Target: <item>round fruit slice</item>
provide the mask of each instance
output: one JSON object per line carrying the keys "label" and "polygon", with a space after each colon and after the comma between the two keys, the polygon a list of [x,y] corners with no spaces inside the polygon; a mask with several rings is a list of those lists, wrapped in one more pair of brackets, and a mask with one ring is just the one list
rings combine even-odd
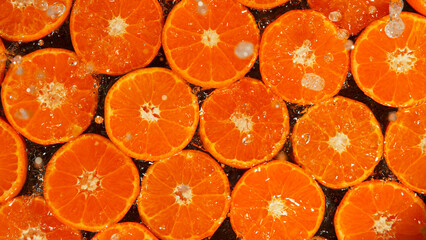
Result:
{"label": "round fruit slice", "polygon": [[4,45],[1,39],[0,40],[0,84],[2,83],[4,75],[5,68],[7,59],[5,46]]}
{"label": "round fruit slice", "polygon": [[48,208],[43,198],[38,196],[20,196],[0,205],[0,239],[29,239],[34,240],[38,239],[53,240],[59,239],[74,240],[78,240],[82,239],[81,232],[61,223],[52,213]]}
{"label": "round fruit slice", "polygon": [[53,156],[47,166],[44,181],[44,194],[47,203],[52,212],[59,220],[68,225],[83,230],[97,232],[115,223],[122,219],[135,201],[140,191],[140,182],[138,170],[132,160],[126,156],[107,139],[99,135],[93,134],[85,134],[61,147]]}
{"label": "round fruit slice", "polygon": [[246,6],[251,8],[262,9],[271,9],[284,4],[290,0],[238,0],[240,3]]}
{"label": "round fruit slice", "polygon": [[301,104],[308,104],[317,103],[332,97],[338,93],[342,86],[346,78],[349,64],[349,54],[345,47],[346,39],[338,39],[338,31],[335,25],[320,13],[310,10],[295,10],[286,13],[269,25],[263,34],[260,49],[260,70],[265,84],[286,101]]}
{"label": "round fruit slice", "polygon": [[190,83],[207,88],[217,88],[226,86],[244,76],[254,64],[257,59],[260,36],[254,17],[244,6],[234,0],[183,0],[174,7],[168,16],[163,31],[163,47],[168,61],[172,69],[184,77]]}
{"label": "round fruit slice", "polygon": [[93,66],[95,72],[104,74],[117,75],[123,74],[135,69],[143,67],[149,64],[155,57],[161,45],[161,34],[163,22],[163,12],[158,0],[94,0],[90,1],[82,0],[77,0],[74,4],[70,20],[70,28],[72,44],[78,56],[82,57],[84,61]]}
{"label": "round fruit slice", "polygon": [[255,165],[269,160],[279,152],[284,145],[289,129],[289,119],[286,104],[277,96],[264,86],[262,82],[255,79],[248,78],[245,78],[225,88],[218,89],[213,92],[210,97],[206,99],[202,107],[202,113],[200,117],[200,125],[199,132],[205,148],[219,161],[230,166],[238,168],[249,168]]}
{"label": "round fruit slice", "polygon": [[337,236],[339,240],[379,239],[418,240],[422,240],[426,238],[426,207],[424,202],[417,195],[398,183],[381,181],[367,181],[348,191],[341,202],[335,214],[334,223]]}
{"label": "round fruit slice", "polygon": [[147,171],[142,180],[141,194],[138,200],[138,209],[143,222],[158,236],[162,239],[202,239],[212,236],[225,218],[228,212],[230,203],[230,189],[227,177],[220,165],[204,152],[185,150],[170,158],[155,162]]}
{"label": "round fruit slice", "polygon": [[326,186],[332,188],[345,188],[361,182],[367,178],[373,171],[383,154],[383,136],[379,124],[368,107],[361,103],[353,100],[342,97],[336,97],[334,98],[309,108],[308,112],[299,119],[293,128],[292,142],[295,159],[308,173],[313,175],[317,180]]}
{"label": "round fruit slice", "polygon": [[65,21],[69,14],[72,4],[72,0],[6,0],[4,1],[0,1],[0,36],[5,39],[11,41],[29,42],[39,39],[47,35],[60,26]]}
{"label": "round fruit slice", "polygon": [[148,68],[132,72],[124,76],[112,86],[107,95],[105,101],[105,126],[109,137],[121,150],[131,157],[143,160],[158,160],[169,157],[182,150],[191,140],[195,132],[198,123],[199,115],[199,110],[197,98],[191,91],[191,88],[178,76],[168,69],[160,68]]}
{"label": "round fruit slice", "polygon": [[136,239],[141,240],[158,240],[146,227],[141,224],[134,222],[123,222],[111,226],[99,233],[94,236],[93,240],[132,240]]}
{"label": "round fruit slice", "polygon": [[21,58],[15,56],[15,63],[9,69],[1,88],[1,98],[6,117],[12,126],[27,138],[36,143],[46,145],[66,142],[80,135],[91,123],[97,104],[97,81],[89,74],[80,74],[80,66],[73,63],[77,56],[72,52],[67,50],[50,48],[35,51]]}
{"label": "round fruit slice", "polygon": [[386,27],[389,21],[389,17],[383,18],[374,22],[366,28],[358,38],[351,56],[351,62],[353,76],[357,84],[363,92],[377,102],[387,106],[402,107],[413,105],[426,100],[426,53],[423,46],[426,41],[426,18],[416,14],[403,12],[400,16],[405,26],[403,34],[396,38],[390,38],[387,34]]}
{"label": "round fruit slice", "polygon": [[389,167],[399,180],[412,190],[425,194],[426,194],[426,118],[426,103],[418,106],[398,110],[397,115],[397,120],[389,123],[385,136],[385,151],[386,161]]}
{"label": "round fruit slice", "polygon": [[324,194],[319,186],[312,177],[308,176],[302,169],[295,165],[286,161],[277,160],[257,166],[249,170],[240,178],[232,192],[232,196],[230,216],[232,227],[238,236],[245,240],[270,239],[311,239],[319,228],[323,218],[325,209],[325,199]]}
{"label": "round fruit slice", "polygon": [[426,1],[424,0],[407,0],[407,1],[415,10],[424,15],[426,15]]}
{"label": "round fruit slice", "polygon": [[6,201],[16,196],[20,191],[25,183],[28,164],[25,143],[21,137],[10,125],[0,118],[0,177],[0,202]]}

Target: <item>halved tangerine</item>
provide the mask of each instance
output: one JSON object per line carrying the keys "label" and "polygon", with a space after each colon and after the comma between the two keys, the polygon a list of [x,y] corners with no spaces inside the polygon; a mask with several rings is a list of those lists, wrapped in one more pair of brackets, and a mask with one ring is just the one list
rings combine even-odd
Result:
{"label": "halved tangerine", "polygon": [[243,77],[251,68],[257,59],[260,36],[255,19],[248,9],[235,0],[184,0],[174,6],[167,18],[163,32],[163,47],[170,67],[191,83],[206,88],[217,88],[226,86]]}
{"label": "halved tangerine", "polygon": [[102,230],[122,219],[135,201],[140,191],[140,182],[138,170],[132,160],[123,153],[112,143],[107,139],[97,134],[85,134],[61,147],[53,156],[47,166],[44,181],[44,195],[47,203],[52,212],[61,222],[78,229],[95,232]]}
{"label": "halved tangerine", "polygon": [[80,66],[73,64],[76,58],[75,54],[69,50],[48,48],[35,51],[17,60],[9,69],[2,85],[1,98],[6,117],[12,126],[24,136],[35,143],[46,145],[66,142],[79,136],[90,124],[97,106],[98,86],[96,81],[90,74],[80,74]]}
{"label": "halved tangerine", "polygon": [[226,217],[229,209],[230,201],[230,189],[228,179],[223,170],[215,160],[205,153],[198,151],[185,150],[169,158],[159,161],[150,166],[145,175],[142,179],[141,194],[138,200],[138,209],[143,222],[148,226],[150,230],[162,239],[202,239],[212,236]]}
{"label": "halved tangerine", "polygon": [[294,10],[286,13],[269,25],[265,30],[262,37],[260,49],[260,70],[264,83],[286,101],[301,104],[311,104],[326,100],[336,95],[343,85],[346,78],[349,64],[349,54],[345,47],[345,39],[339,39],[337,33],[337,27],[330,21],[320,13],[310,10]]}
{"label": "halved tangerine", "polygon": [[146,227],[141,224],[134,222],[122,222],[113,225],[95,235],[92,240],[148,240],[158,240]]}
{"label": "halved tangerine", "polygon": [[424,15],[426,15],[426,1],[424,0],[407,0],[407,1],[415,10]]}
{"label": "halved tangerine", "polygon": [[292,137],[292,143],[295,160],[306,170],[308,174],[312,174],[317,180],[326,186],[332,188],[345,188],[363,181],[371,174],[382,156],[383,152],[383,136],[379,124],[370,109],[365,105],[359,102],[339,96],[309,108],[306,114],[302,116],[294,126]]}
{"label": "halved tangerine", "polygon": [[424,51],[424,44],[426,41],[426,18],[418,14],[403,12],[400,16],[405,26],[403,34],[396,38],[390,38],[387,34],[386,26],[389,22],[389,16],[373,22],[361,34],[356,41],[355,45],[351,58],[352,74],[357,84],[363,92],[377,102],[384,105],[396,107],[405,107],[426,101],[426,51]]}
{"label": "halved tangerine", "polygon": [[84,61],[93,66],[93,70],[98,73],[114,75],[119,75],[124,74],[132,70],[146,66],[154,59],[161,45],[161,33],[163,22],[163,11],[161,6],[157,0],[93,0],[89,1],[83,0],[76,0],[74,4],[70,19],[70,30],[72,43],[77,55],[81,57]]}
{"label": "halved tangerine", "polygon": [[4,75],[6,63],[7,59],[6,50],[4,45],[1,39],[0,40],[0,84],[2,83]]}
{"label": "halved tangerine", "polygon": [[248,7],[258,9],[271,9],[284,4],[290,0],[238,0],[240,3]]}
{"label": "halved tangerine", "polygon": [[289,119],[286,105],[280,98],[265,87],[261,81],[250,78],[245,78],[225,88],[217,89],[205,100],[202,106],[202,112],[200,115],[200,125],[199,132],[205,148],[219,161],[230,166],[238,168],[249,168],[257,164],[270,160],[280,151],[284,144],[289,131]]}
{"label": "halved tangerine", "polygon": [[307,175],[300,167],[286,161],[280,160],[276,160],[268,163],[256,166],[247,171],[239,180],[233,190],[230,214],[231,225],[239,238],[248,240],[269,239],[279,240],[284,239],[311,239],[319,228],[323,218],[325,209],[325,197],[320,187],[311,176]]}

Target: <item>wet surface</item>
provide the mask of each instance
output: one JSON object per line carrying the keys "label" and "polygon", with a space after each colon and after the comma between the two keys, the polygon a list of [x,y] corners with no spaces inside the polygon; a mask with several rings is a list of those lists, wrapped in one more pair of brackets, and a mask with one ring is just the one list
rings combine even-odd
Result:
{"label": "wet surface", "polygon": [[[28,174],[26,184],[19,195],[42,194],[44,167],[55,152],[62,144],[47,146],[38,145],[26,139],[29,164]],[[48,36],[40,40],[28,43],[4,42],[11,55],[24,55],[39,49],[52,47],[73,50],[69,32],[69,24],[68,19],[63,26]],[[383,135],[389,122],[389,114],[397,110],[397,109],[380,105],[364,94],[356,85],[351,74],[349,72],[346,81],[338,95],[347,97],[364,103],[371,109],[380,124]],[[333,222],[334,214],[347,189],[336,190],[321,186],[326,196],[326,205],[325,216],[317,235],[330,239],[336,239]],[[284,13],[293,9],[308,9],[307,0],[293,0],[282,6],[269,10],[251,10],[262,32],[267,25]],[[96,75],[100,84],[99,93],[99,101],[95,116],[104,117],[104,99],[109,89],[121,76],[114,77],[105,75]],[[211,238],[213,240],[236,239],[236,235],[232,229],[229,219],[227,217],[220,227]],[[383,157],[370,178],[379,179],[396,180],[395,176],[388,168]],[[306,111],[309,106],[302,106],[288,103],[287,106],[289,111],[291,130],[297,121]],[[224,168],[232,189],[238,180],[245,171],[226,166]],[[95,123],[95,117],[85,133],[96,133],[107,137],[104,123]],[[148,67],[162,67],[169,68],[162,49]],[[141,221],[135,204],[121,221]],[[193,91],[198,97],[200,106],[208,96],[212,90],[205,91],[191,84]],[[192,149],[203,150],[201,141],[197,131],[191,142],[185,149]],[[294,163],[291,143],[288,138],[282,151],[289,160]],[[138,160],[134,160],[139,170],[141,178],[152,163]],[[258,60],[247,76],[261,80]],[[170,0],[161,0],[165,17],[176,2]],[[83,232],[84,238],[91,239],[95,233]],[[405,2],[404,11],[413,11],[409,5]],[[35,164],[35,158],[42,158],[42,164]],[[2,107],[0,103],[0,116],[5,118]],[[426,195],[419,196],[426,202]],[[356,36],[349,39],[356,41]]]}

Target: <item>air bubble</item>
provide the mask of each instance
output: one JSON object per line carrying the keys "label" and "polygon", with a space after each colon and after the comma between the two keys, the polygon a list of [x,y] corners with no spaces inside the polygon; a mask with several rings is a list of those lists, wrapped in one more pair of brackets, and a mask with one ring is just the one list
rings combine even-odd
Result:
{"label": "air bubble", "polygon": [[32,85],[26,89],[26,92],[30,94],[34,94],[36,89],[37,88],[33,85]]}
{"label": "air bubble", "polygon": [[22,66],[18,65],[20,66],[17,66],[16,71],[15,70],[16,75],[21,76],[24,74],[24,70]]}
{"label": "air bubble", "polygon": [[98,124],[102,124],[104,122],[104,118],[100,116],[96,116],[95,118],[95,122]]}
{"label": "air bubble", "polygon": [[234,51],[235,55],[239,58],[241,59],[245,59],[253,55],[254,51],[254,44],[250,42],[243,41],[239,43],[238,43]]}
{"label": "air bubble", "polygon": [[44,42],[41,38],[38,42],[38,46],[43,46],[44,44]]}
{"label": "air bubble", "polygon": [[349,31],[345,29],[338,29],[337,31],[337,35],[336,35],[339,40],[345,40],[349,38]]}
{"label": "air bubble", "polygon": [[338,11],[332,11],[334,12],[330,12],[328,17],[330,21],[335,22],[337,22],[341,20],[342,18],[342,14]]}
{"label": "air bubble", "polygon": [[50,18],[55,19],[61,16],[62,16],[65,11],[66,8],[64,4],[56,2],[49,6],[46,12],[46,13]]}

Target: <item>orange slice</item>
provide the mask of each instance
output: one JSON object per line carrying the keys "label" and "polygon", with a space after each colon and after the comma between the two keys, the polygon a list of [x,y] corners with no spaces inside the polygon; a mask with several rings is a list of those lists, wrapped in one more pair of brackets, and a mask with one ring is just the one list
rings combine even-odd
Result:
{"label": "orange slice", "polygon": [[72,4],[73,0],[11,0],[7,1],[0,1],[0,36],[5,39],[11,41],[29,42],[39,39],[47,35],[60,26],[68,17]]}
{"label": "orange slice", "polygon": [[27,138],[36,143],[46,145],[66,142],[80,135],[91,123],[97,104],[97,82],[91,75],[80,75],[78,65],[72,64],[77,55],[67,50],[49,48],[35,51],[21,58],[23,63],[15,63],[9,69],[2,85],[1,98],[6,117],[12,126]]}
{"label": "orange slice", "polygon": [[355,0],[308,0],[308,3],[311,8],[322,13],[330,18],[335,24],[341,28],[348,30],[349,34],[354,35],[358,34],[363,29],[373,21],[387,15],[389,12],[389,4],[390,0],[361,0],[363,1]]}
{"label": "orange slice", "polygon": [[340,203],[335,215],[334,222],[336,233],[339,240],[353,240],[364,239],[368,240],[379,239],[418,240],[426,239],[426,207],[424,202],[417,195],[398,183],[394,182],[386,182],[385,181],[367,181],[348,191]]}
{"label": "orange slice", "polygon": [[82,239],[81,232],[61,223],[52,213],[48,208],[44,199],[38,196],[20,196],[0,205],[0,239],[36,239],[57,240],[55,239],[77,240]]}
{"label": "orange slice", "polygon": [[255,165],[269,160],[279,152],[285,143],[287,135],[289,132],[289,121],[288,112],[285,103],[262,84],[262,82],[255,79],[248,78],[245,78],[225,88],[218,89],[212,92],[211,96],[204,101],[200,118],[200,125],[199,132],[205,148],[219,161],[230,166],[238,168],[249,168]]}
{"label": "orange slice", "polygon": [[72,43],[77,55],[90,64],[95,72],[100,73],[114,75],[120,75],[135,69],[143,67],[149,64],[155,57],[161,45],[161,33],[163,22],[163,12],[158,0],[112,0],[114,1],[96,0],[89,1],[83,0],[76,0],[74,4],[70,19],[70,30]]}
{"label": "orange slice", "polygon": [[158,160],[169,157],[182,150],[191,140],[195,132],[198,123],[199,115],[199,110],[197,98],[191,91],[191,88],[179,77],[170,70],[162,68],[149,68],[135,71],[124,76],[112,86],[107,95],[105,101],[105,126],[109,137],[121,150],[131,157],[143,160]]}
{"label": "orange slice", "polygon": [[5,68],[7,59],[5,46],[4,45],[1,39],[0,40],[0,84],[2,83],[4,75]]}
{"label": "orange slice", "polygon": [[174,6],[167,18],[163,32],[163,49],[171,68],[191,83],[206,88],[217,88],[226,86],[242,77],[249,71],[256,61],[260,37],[256,22],[252,14],[245,7],[234,0],[184,0]]}
{"label": "orange slice", "polygon": [[141,194],[138,200],[138,209],[143,222],[148,226],[150,230],[162,239],[203,239],[212,235],[218,228],[228,213],[230,201],[230,189],[228,180],[223,170],[216,161],[206,154],[198,151],[185,150],[170,158],[155,162],[147,171],[145,175],[142,179]]}
{"label": "orange slice", "polygon": [[284,4],[290,0],[238,0],[240,3],[246,6],[251,8],[262,9],[271,9]]}
{"label": "orange slice", "polygon": [[55,216],[62,222],[70,226],[83,230],[97,232],[117,222],[122,219],[135,201],[139,192],[139,173],[132,160],[126,156],[107,139],[99,135],[93,134],[85,134],[61,147],[53,156],[47,166],[44,181],[44,196],[49,207]]}
{"label": "orange slice", "polygon": [[426,114],[426,103],[418,106],[398,110],[396,121],[390,123],[386,131],[385,138],[385,151],[386,161],[389,167],[402,183],[413,190],[426,195],[426,122],[425,118]]}
{"label": "orange slice", "polygon": [[346,78],[349,64],[349,57],[348,50],[345,49],[345,39],[338,39],[336,26],[320,13],[309,10],[294,10],[286,13],[280,17],[268,26],[263,34],[260,49],[260,71],[265,84],[286,101],[301,104],[308,104],[317,103],[336,95],[343,85]]}
{"label": "orange slice", "polygon": [[407,1],[415,10],[424,15],[426,15],[426,1],[424,0],[407,0]]}
{"label": "orange slice", "polygon": [[99,233],[94,236],[93,240],[132,240],[136,239],[141,240],[158,240],[146,227],[138,223],[132,222],[123,222],[111,226]]}
{"label": "orange slice", "polygon": [[332,188],[345,188],[361,182],[367,178],[373,171],[383,154],[383,136],[379,124],[370,109],[362,103],[342,97],[336,97],[312,107],[298,121],[293,128],[292,143],[295,160],[306,170],[308,174],[312,174],[317,180],[326,186]]}
{"label": "orange slice", "polygon": [[374,22],[366,28],[358,38],[351,56],[352,72],[354,79],[363,92],[377,102],[384,105],[396,107],[404,107],[417,104],[426,100],[426,54],[423,48],[423,44],[426,40],[426,18],[417,14],[402,12],[401,18],[405,26],[403,33],[397,38],[389,38],[386,33],[385,28],[389,21],[389,17],[383,18]]}
{"label": "orange slice", "polygon": [[28,164],[26,153],[26,147],[24,142],[20,135],[6,122],[0,118],[0,166],[0,202],[6,201],[16,196],[20,191],[25,183]]}
{"label": "orange slice", "polygon": [[311,239],[319,228],[323,218],[325,209],[325,197],[319,185],[299,167],[286,161],[276,160],[268,163],[259,165],[249,170],[240,178],[232,192],[232,198],[230,216],[232,227],[238,236],[245,240],[272,239]]}

